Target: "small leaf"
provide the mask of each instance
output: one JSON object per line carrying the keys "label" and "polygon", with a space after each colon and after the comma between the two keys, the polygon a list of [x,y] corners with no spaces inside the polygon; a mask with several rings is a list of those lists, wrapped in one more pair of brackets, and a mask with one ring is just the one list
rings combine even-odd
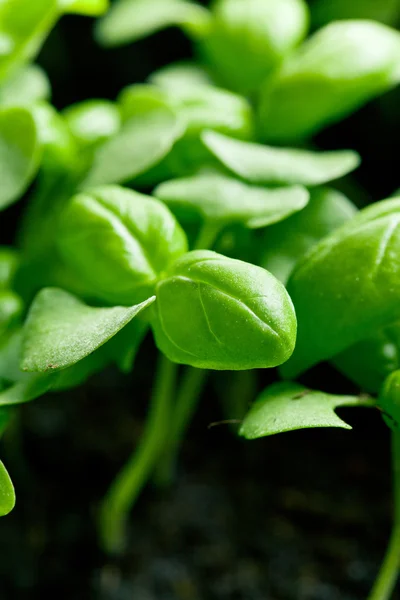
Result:
{"label": "small leaf", "polygon": [[177,63],[172,63],[158,70],[150,75],[149,82],[167,91],[174,93],[178,89],[178,96],[181,90],[192,90],[197,87],[202,86],[209,86],[214,83],[207,71],[198,64],[189,62],[181,62]]}
{"label": "small leaf", "polygon": [[209,131],[203,133],[202,140],[207,147],[220,162],[238,176],[252,183],[259,184],[301,184],[307,186],[316,186],[339,178],[354,170],[359,164],[360,160],[358,154],[352,151],[341,151],[315,152],[290,148],[279,148],[236,140],[219,133]]}
{"label": "small leaf", "polygon": [[154,195],[165,202],[174,212],[190,218],[194,214],[200,215],[205,221],[209,220],[222,223],[243,223],[250,228],[257,228],[266,226],[284,219],[293,213],[302,209],[307,205],[309,193],[303,188],[298,186],[269,189],[261,187],[252,186],[230,177],[212,173],[174,180],[163,183],[155,189]]}
{"label": "small leaf", "polygon": [[224,85],[247,94],[255,91],[282,61],[306,36],[308,25],[308,6],[303,0],[218,0],[213,3],[213,19],[210,31],[201,41],[200,49]]}
{"label": "small leaf", "polygon": [[135,306],[129,307],[95,308],[88,306],[74,296],[58,288],[48,288],[42,290],[37,296],[30,309],[24,329],[24,336],[22,352],[22,369],[26,371],[34,371],[47,372],[65,368],[76,363],[93,352],[112,337],[140,312],[149,306],[156,299],[153,297]]}
{"label": "small leaf", "polygon": [[37,65],[33,64],[24,66],[14,73],[7,79],[3,83],[0,87],[0,104],[3,106],[26,106],[42,100],[48,100],[51,94],[50,83],[45,72]]}
{"label": "small leaf", "polygon": [[74,136],[82,146],[96,144],[116,134],[120,128],[120,116],[118,108],[114,103],[104,100],[89,100],[75,104],[69,107],[64,111],[63,115],[71,131]]}
{"label": "small leaf", "polygon": [[35,122],[30,112],[23,108],[5,108],[0,110],[0,171],[1,175],[0,198],[0,209],[4,209],[17,200],[23,194],[35,175],[38,167],[40,156],[40,146]]}
{"label": "small leaf", "polygon": [[0,460],[0,516],[4,516],[11,512],[15,505],[15,494],[14,487],[11,480],[9,475],[3,463]]}
{"label": "small leaf", "polygon": [[342,406],[363,406],[362,400],[355,396],[342,396],[329,394],[319,391],[310,390],[296,383],[286,382],[271,385],[262,392],[256,400],[245,417],[238,434],[248,439],[253,439],[299,429],[322,427],[339,427],[347,429],[352,428],[336,415],[335,409]]}
{"label": "small leaf", "polygon": [[118,133],[109,139],[96,150],[92,167],[83,185],[89,186],[107,183],[121,183],[131,180],[144,173],[159,162],[168,154],[176,140],[180,138],[184,131],[184,126],[173,110],[168,107],[164,107],[134,116],[126,121]]}
{"label": "small leaf", "polygon": [[98,24],[96,30],[96,37],[103,46],[115,46],[130,43],[154,33],[162,29],[172,26],[180,26],[195,34],[200,33],[209,26],[209,14],[207,10],[196,3],[183,0],[137,0],[117,0],[106,15]]}

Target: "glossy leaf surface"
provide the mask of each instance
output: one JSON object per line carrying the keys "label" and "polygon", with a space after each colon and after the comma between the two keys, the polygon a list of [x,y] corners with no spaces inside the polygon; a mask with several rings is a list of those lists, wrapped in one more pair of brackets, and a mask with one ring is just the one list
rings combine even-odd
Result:
{"label": "glossy leaf surface", "polygon": [[359,212],[354,218],[316,245],[296,267],[289,281],[288,290],[294,302],[299,325],[297,345],[293,356],[283,370],[286,375],[292,377],[320,361],[330,358],[355,343],[369,337],[371,331],[377,331],[399,319],[400,268],[397,258],[400,251],[400,199],[396,198],[374,204]]}
{"label": "glossy leaf surface", "polygon": [[261,268],[238,260],[230,259],[210,251],[194,251],[185,255],[172,266],[165,279],[158,284],[156,290],[156,301],[152,310],[152,325],[158,347],[172,361],[191,365],[195,367],[222,370],[236,370],[271,367],[283,363],[292,353],[296,336],[296,319],[291,301],[284,287],[269,273]]}
{"label": "glossy leaf surface", "polygon": [[220,162],[231,171],[242,178],[252,183],[259,184],[301,184],[307,186],[317,186],[339,178],[354,170],[359,164],[360,160],[358,154],[352,151],[341,151],[315,152],[290,148],[280,148],[236,140],[215,132],[204,132],[201,138],[207,147]]}
{"label": "glossy leaf surface", "polygon": [[342,406],[362,406],[363,404],[358,397],[334,395],[308,389],[296,383],[285,382],[271,385],[260,394],[245,417],[239,431],[240,435],[248,439],[253,439],[300,429],[322,427],[340,427],[346,429],[352,428],[336,414],[335,409]]}

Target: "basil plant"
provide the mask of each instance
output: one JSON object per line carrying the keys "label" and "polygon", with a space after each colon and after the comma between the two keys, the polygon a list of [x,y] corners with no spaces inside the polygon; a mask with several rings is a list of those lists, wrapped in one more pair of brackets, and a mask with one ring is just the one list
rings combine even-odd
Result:
{"label": "basil plant", "polygon": [[[135,378],[135,359],[148,335],[158,355],[148,417],[140,444],[111,485],[96,513],[100,543],[108,553],[124,548],[127,517],[140,492],[152,476],[165,483],[172,480],[179,447],[210,371],[248,372],[278,367],[277,381],[259,393],[241,419],[239,435],[249,440],[306,427],[351,427],[334,412],[340,406],[374,406],[380,410],[395,439],[394,462],[399,464],[400,280],[400,196],[396,196],[360,209],[342,191],[355,189],[352,177],[362,158],[352,149],[322,150],[313,136],[396,86],[400,79],[400,33],[389,25],[393,20],[370,12],[349,15],[341,2],[332,3],[334,21],[317,1],[311,15],[305,0],[215,0],[208,9],[190,0],[116,0],[108,11],[107,0],[6,0],[0,3],[0,210],[25,198],[14,247],[0,246],[0,434],[4,432],[22,405],[50,392],[72,389],[111,364]],[[50,103],[50,85],[45,73],[33,62],[49,31],[61,14],[69,12],[98,16],[93,35],[105,48],[130,43],[170,26],[180,27],[193,43],[193,60],[165,66],[142,82],[126,86],[113,101],[92,98],[58,111]],[[337,395],[303,386],[294,380],[321,361],[328,361],[368,395]],[[395,537],[369,600],[389,599],[396,577],[395,551],[400,529],[396,520]],[[8,514],[15,504],[15,491],[6,467],[0,461],[0,515]],[[322,26],[309,34],[311,23]]]}

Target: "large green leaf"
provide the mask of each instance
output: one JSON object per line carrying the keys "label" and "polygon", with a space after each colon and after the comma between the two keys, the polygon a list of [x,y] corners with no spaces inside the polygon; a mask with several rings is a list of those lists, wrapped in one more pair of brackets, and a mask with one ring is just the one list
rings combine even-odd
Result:
{"label": "large green leaf", "polygon": [[65,368],[76,363],[93,352],[111,338],[137,315],[154,301],[155,296],[135,306],[129,307],[96,308],[90,307],[72,295],[60,289],[54,288],[48,288],[42,290],[37,296],[30,310],[25,326],[22,354],[22,369],[26,371],[34,371],[47,372]]}
{"label": "large green leaf", "polygon": [[207,147],[220,162],[235,174],[252,183],[259,184],[301,184],[307,186],[314,186],[323,184],[341,177],[354,170],[359,164],[360,160],[357,153],[349,150],[340,151],[316,152],[290,148],[280,148],[252,143],[234,139],[216,132],[209,131],[203,133],[202,140]]}
{"label": "large green leaf", "polygon": [[0,111],[0,174],[1,178],[0,195],[0,209],[3,209],[17,200],[23,194],[35,175],[39,162],[41,150],[38,138],[37,128],[34,119],[29,111],[23,108],[5,108]]}
{"label": "large green leaf", "polygon": [[231,177],[216,173],[206,173],[187,178],[173,180],[163,183],[155,189],[154,195],[165,202],[177,214],[190,219],[194,214],[200,215],[204,221],[224,223],[242,223],[251,228],[263,227],[275,223],[304,208],[307,204],[309,195],[306,189],[299,186],[292,186],[270,189],[249,185]]}
{"label": "large green leaf", "polygon": [[11,480],[9,475],[3,463],[0,460],[0,516],[4,516],[8,514],[14,508],[15,504],[15,494],[14,487]]}
{"label": "large green leaf", "polygon": [[399,295],[400,291],[400,267],[398,259],[400,248],[400,197],[373,204],[360,212],[340,228],[319,242],[296,266],[288,283],[288,290],[295,305],[299,325],[297,343],[293,356],[282,369],[286,376],[291,378],[320,361],[329,359],[352,345],[369,337],[372,332],[377,332],[400,319]]}
{"label": "large green leaf", "polygon": [[370,100],[397,85],[400,80],[400,32],[374,21],[362,20],[335,21],[318,31],[287,59],[277,76],[266,82],[262,92],[259,110],[260,136],[271,143],[293,143],[311,136],[326,126],[334,123],[351,113]]}
{"label": "large green leaf", "polygon": [[352,428],[336,415],[335,409],[342,406],[362,406],[370,404],[356,396],[346,396],[334,395],[308,389],[299,384],[288,382],[274,384],[265,389],[256,400],[245,417],[240,429],[240,435],[248,439],[253,439],[299,429],[322,427],[339,427],[347,429]]}
{"label": "large green leaf", "polygon": [[176,25],[193,32],[201,32],[208,27],[209,17],[208,11],[196,3],[183,0],[117,0],[112,6],[110,11],[98,24],[96,31],[97,37],[101,44],[108,46],[114,46],[129,43],[152,34],[159,30]]}

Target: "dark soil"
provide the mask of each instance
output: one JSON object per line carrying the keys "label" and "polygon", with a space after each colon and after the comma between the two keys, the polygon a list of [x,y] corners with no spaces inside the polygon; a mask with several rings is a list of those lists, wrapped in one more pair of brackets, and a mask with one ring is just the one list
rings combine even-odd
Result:
{"label": "dark soil", "polygon": [[[129,546],[124,556],[111,560],[98,550],[93,522],[98,501],[140,435],[148,393],[148,382],[143,358],[134,372],[135,385],[109,370],[75,393],[52,395],[23,408],[20,420],[4,439],[3,453],[17,487],[18,505],[13,514],[0,521],[0,599],[5,600],[34,600],[45,597],[77,600],[364,600],[377,572],[389,534],[391,505],[390,490],[389,433],[374,409],[348,409],[343,415],[354,425],[354,430],[312,430],[280,435],[255,442],[241,441],[224,425],[208,429],[208,423],[223,418],[210,385],[181,452],[177,478],[170,489],[162,491],[149,486],[134,509],[129,525]],[[337,377],[337,388],[345,384]]]}

